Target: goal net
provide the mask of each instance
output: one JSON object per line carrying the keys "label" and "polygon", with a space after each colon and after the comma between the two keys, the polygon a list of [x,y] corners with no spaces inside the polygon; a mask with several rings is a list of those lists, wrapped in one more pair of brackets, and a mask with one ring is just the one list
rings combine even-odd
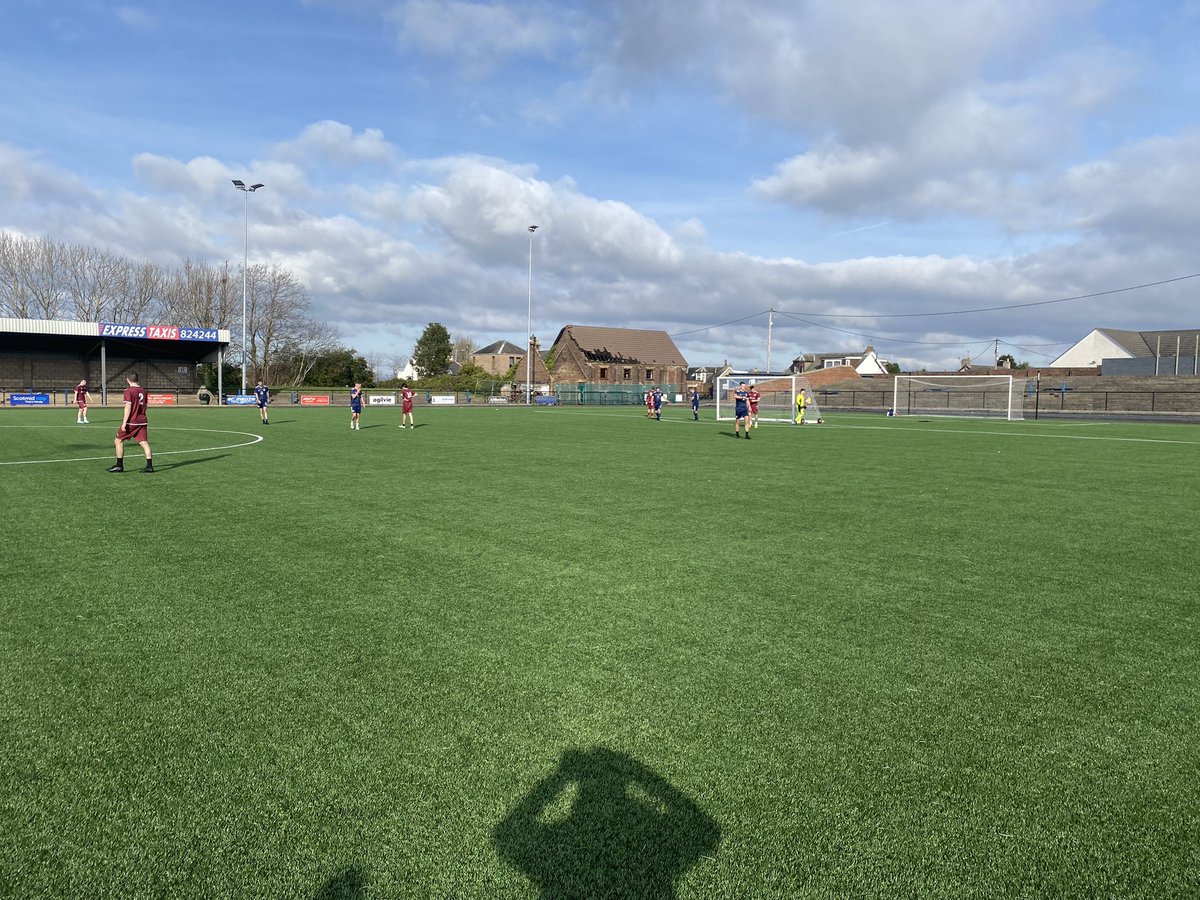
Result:
{"label": "goal net", "polygon": [[1023,419],[1024,388],[1028,379],[1016,378],[1010,375],[896,375],[894,381],[894,389],[892,410],[895,415],[933,415],[1005,418],[1011,420]]}
{"label": "goal net", "polygon": [[[807,388],[807,378],[791,375],[732,375],[719,377],[714,386],[717,421],[734,421],[736,410],[735,393],[743,382],[748,389],[757,390],[760,395],[758,405],[758,422],[794,423],[797,413],[796,399],[799,391]],[[809,402],[804,421],[815,423],[819,414],[810,389],[806,395]]]}

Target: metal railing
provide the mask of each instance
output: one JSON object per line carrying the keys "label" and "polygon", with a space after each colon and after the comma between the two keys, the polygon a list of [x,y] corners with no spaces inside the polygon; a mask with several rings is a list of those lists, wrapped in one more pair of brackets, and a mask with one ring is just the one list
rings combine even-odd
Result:
{"label": "metal railing", "polygon": [[[1117,389],[1087,390],[1074,387],[1022,391],[1022,411],[1026,418],[1035,417],[1041,413],[1112,415],[1149,415],[1191,417],[1200,416],[1200,391],[1168,388],[1148,390]],[[823,411],[861,411],[884,412],[893,404],[893,391],[873,389],[866,390],[852,389],[818,390],[813,393]],[[989,409],[1007,400],[997,395],[994,402],[984,402]],[[913,406],[912,412],[932,411],[924,407]],[[944,396],[948,405],[951,395],[948,391]]]}

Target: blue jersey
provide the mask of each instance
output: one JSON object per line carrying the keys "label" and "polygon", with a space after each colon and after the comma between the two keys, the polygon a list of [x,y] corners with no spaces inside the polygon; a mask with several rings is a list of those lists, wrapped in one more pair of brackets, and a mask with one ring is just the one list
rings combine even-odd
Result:
{"label": "blue jersey", "polygon": [[362,404],[362,392],[356,389],[352,389],[350,395],[350,403],[353,412],[361,412]]}
{"label": "blue jersey", "polygon": [[749,391],[740,389],[734,393],[735,401],[735,416],[739,418],[745,417],[748,413],[748,397]]}
{"label": "blue jersey", "polygon": [[691,398],[691,405],[693,410],[697,410],[699,405],[699,396],[697,392],[693,392]]}
{"label": "blue jersey", "polygon": [[258,386],[253,389],[259,406],[263,406],[267,405],[269,398],[269,389],[264,386]]}
{"label": "blue jersey", "polygon": [[663,395],[662,391],[657,390],[653,392],[653,404],[655,409],[660,409],[662,405],[663,399]]}

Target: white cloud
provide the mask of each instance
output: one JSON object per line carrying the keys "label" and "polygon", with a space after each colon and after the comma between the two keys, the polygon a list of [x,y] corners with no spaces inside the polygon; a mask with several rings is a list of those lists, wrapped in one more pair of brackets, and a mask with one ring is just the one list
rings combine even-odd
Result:
{"label": "white cloud", "polygon": [[394,147],[385,140],[382,130],[369,128],[357,133],[348,125],[332,120],[325,120],[305,127],[297,139],[278,144],[275,149],[275,155],[280,158],[300,161],[313,160],[325,160],[343,165],[369,163],[386,165],[395,161]]}
{"label": "white cloud", "polygon": [[452,59],[465,73],[475,76],[485,74],[515,57],[549,58],[566,42],[572,40],[576,17],[561,5],[552,3],[486,3],[461,0],[405,0],[391,6],[385,15],[396,28],[401,46]]}
{"label": "white cloud", "polygon": [[[1186,273],[1195,264],[1191,238],[1200,224],[1193,198],[1200,184],[1200,135],[1142,141],[1026,186],[1005,186],[960,162],[985,151],[967,139],[938,151],[957,179],[938,182],[928,170],[915,170],[924,200],[909,189],[904,202],[962,209],[963,202],[931,196],[937,190],[962,190],[977,176],[980,196],[990,191],[1014,209],[1020,197],[1074,229],[1024,255],[875,255],[818,263],[712,250],[704,223],[686,218],[669,230],[627,202],[586,194],[570,179],[545,180],[531,167],[483,157],[453,156],[356,169],[342,181],[314,186],[313,171],[346,147],[363,147],[367,160],[402,159],[402,151],[368,130],[357,134],[336,123],[317,123],[283,144],[288,158],[240,163],[203,156],[185,161],[146,152],[133,159],[137,190],[103,190],[19,148],[0,144],[0,186],[8,212],[6,227],[101,246],[168,265],[183,259],[241,259],[243,206],[228,180],[251,177],[269,185],[251,201],[251,258],[287,264],[308,284],[318,316],[339,325],[347,341],[364,351],[407,350],[427,321],[484,339],[519,339],[525,328],[529,224],[540,224],[534,243],[534,326],[548,341],[563,324],[577,322],[686,331],[776,308],[808,320],[776,318],[774,361],[808,350],[853,350],[871,342],[886,356],[909,365],[951,365],[993,336],[1033,345],[1072,341],[1091,328],[1188,325],[1193,307],[1186,285],[1080,303],[949,318],[886,318],[897,313],[949,311],[1038,301]],[[861,198],[913,164],[897,154],[832,147],[804,161],[808,169],[791,184],[832,205],[837,196]],[[761,365],[765,359],[765,316],[744,323],[679,338],[692,361]],[[1022,166],[1021,149],[1003,148],[995,171]]]}
{"label": "white cloud", "polygon": [[115,11],[116,18],[125,25],[135,29],[145,31],[153,29],[157,23],[150,12],[144,8],[126,5],[118,7]]}

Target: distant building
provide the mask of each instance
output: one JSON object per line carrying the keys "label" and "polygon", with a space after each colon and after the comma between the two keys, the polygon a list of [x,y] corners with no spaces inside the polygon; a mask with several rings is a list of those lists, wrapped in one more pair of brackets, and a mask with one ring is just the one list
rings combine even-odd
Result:
{"label": "distant building", "polygon": [[420,377],[419,372],[413,363],[411,358],[405,361],[405,365],[397,370],[395,376],[396,379],[402,381],[417,381]]}
{"label": "distant building", "polygon": [[567,325],[558,334],[552,348],[554,380],[559,384],[580,383],[604,386],[636,385],[647,384],[685,386],[688,374],[687,362],[668,334],[660,331],[573,325]]}
{"label": "distant building", "polygon": [[512,383],[513,392],[523,392],[524,386],[528,383],[532,392],[545,393],[549,392],[552,380],[546,364],[547,355],[540,350],[540,345],[536,336],[531,336],[527,363],[525,353],[521,353],[521,360],[516,370]]}
{"label": "distant building", "polygon": [[794,360],[788,370],[794,374],[810,373],[817,369],[845,367],[852,368],[859,376],[869,377],[888,374],[889,361],[878,357],[872,346],[867,346],[861,354],[848,354],[844,352],[803,354]]}
{"label": "distant building", "polygon": [[497,376],[502,376],[524,360],[525,349],[507,340],[502,339],[471,353],[470,362],[490,374]]}
{"label": "distant building", "polygon": [[1197,375],[1200,359],[1200,329],[1183,329],[1156,331],[1137,331],[1096,328],[1053,361],[1049,366],[1075,368],[1101,366],[1103,375]]}
{"label": "distant building", "polygon": [[[419,369],[415,365],[410,357],[402,368],[396,370],[395,378],[400,381],[419,381],[422,376]],[[457,375],[461,372],[463,365],[457,361],[450,360],[447,364],[448,368],[446,374],[453,376]]]}

